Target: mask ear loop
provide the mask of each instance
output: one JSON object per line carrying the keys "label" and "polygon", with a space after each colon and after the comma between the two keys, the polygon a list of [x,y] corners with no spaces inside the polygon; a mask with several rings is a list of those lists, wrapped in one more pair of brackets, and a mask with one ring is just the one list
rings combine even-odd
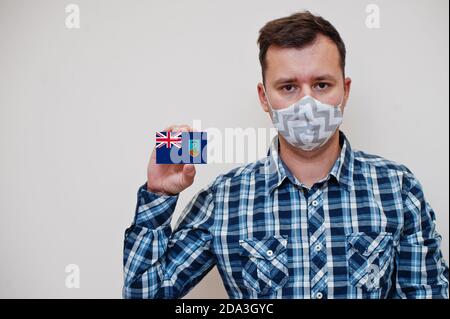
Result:
{"label": "mask ear loop", "polygon": [[340,103],[337,107],[342,115],[343,111],[342,109],[341,111],[341,107],[342,107],[345,95],[345,93],[344,91],[344,95],[343,95]]}
{"label": "mask ear loop", "polygon": [[[267,101],[267,103],[269,107],[272,118],[273,117],[273,113],[274,111],[272,107],[267,93],[265,89],[265,85],[263,83],[263,91]],[[277,135],[275,142],[274,152],[278,153],[279,151],[279,136]],[[276,168],[274,168],[273,158],[271,155],[270,160],[270,167],[271,171],[276,170]],[[268,172],[265,173],[268,174]]]}
{"label": "mask ear loop", "polygon": [[342,106],[345,95],[345,91],[344,94],[341,99],[341,102],[336,106],[340,108]]}
{"label": "mask ear loop", "polygon": [[273,113],[273,109],[271,105],[270,101],[268,97],[268,95],[265,89],[265,84],[263,84],[263,91],[267,101],[269,107],[272,113]]}

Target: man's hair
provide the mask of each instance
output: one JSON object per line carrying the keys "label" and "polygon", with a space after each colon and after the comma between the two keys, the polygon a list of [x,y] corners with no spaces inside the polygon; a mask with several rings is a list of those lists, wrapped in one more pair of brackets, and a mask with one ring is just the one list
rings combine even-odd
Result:
{"label": "man's hair", "polygon": [[340,57],[340,65],[344,76],[345,72],[345,62],[346,52],[345,45],[338,32],[330,22],[319,16],[314,15],[307,11],[303,11],[289,16],[270,21],[264,27],[260,29],[257,43],[259,44],[259,58],[262,70],[263,83],[266,67],[267,69],[266,56],[267,52],[270,46],[276,46],[284,48],[296,48],[300,49],[313,43],[319,34],[326,36],[336,44]]}

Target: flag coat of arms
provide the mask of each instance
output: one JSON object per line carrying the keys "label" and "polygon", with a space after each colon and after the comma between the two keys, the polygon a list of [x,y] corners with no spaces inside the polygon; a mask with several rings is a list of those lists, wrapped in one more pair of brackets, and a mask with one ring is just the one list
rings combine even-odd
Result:
{"label": "flag coat of arms", "polygon": [[156,132],[156,164],[206,164],[207,160],[207,136],[206,132]]}

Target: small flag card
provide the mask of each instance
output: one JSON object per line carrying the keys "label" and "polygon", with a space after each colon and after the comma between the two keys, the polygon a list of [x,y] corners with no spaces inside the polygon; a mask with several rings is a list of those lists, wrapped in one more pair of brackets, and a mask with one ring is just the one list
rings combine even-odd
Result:
{"label": "small flag card", "polygon": [[207,164],[207,132],[156,132],[156,164]]}

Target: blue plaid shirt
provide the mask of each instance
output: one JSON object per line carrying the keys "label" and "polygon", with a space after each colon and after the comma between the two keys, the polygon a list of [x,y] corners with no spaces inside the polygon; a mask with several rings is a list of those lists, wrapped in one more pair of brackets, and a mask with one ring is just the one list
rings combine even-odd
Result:
{"label": "blue plaid shirt", "polygon": [[230,298],[448,298],[448,268],[440,251],[441,236],[435,231],[435,214],[425,198],[421,185],[407,167],[361,151],[352,150],[343,132],[339,131],[341,153],[327,177],[308,188],[294,177],[280,159],[278,152],[278,138],[274,138],[267,157],[219,176],[209,185],[200,191],[185,208],[173,232],[170,225],[178,196],[160,196],[146,190],[146,184],[139,189],[135,218],[131,226],[125,232],[123,298],[180,298],[186,294],[216,265]]}

